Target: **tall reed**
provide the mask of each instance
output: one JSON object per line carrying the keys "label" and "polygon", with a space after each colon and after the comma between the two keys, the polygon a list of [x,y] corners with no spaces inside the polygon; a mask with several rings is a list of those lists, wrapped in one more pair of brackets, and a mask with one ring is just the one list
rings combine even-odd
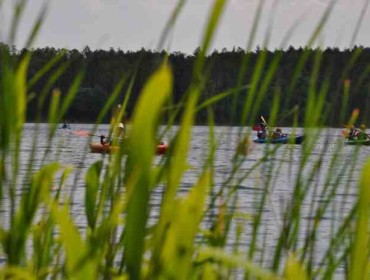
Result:
{"label": "tall reed", "polygon": [[[48,161],[57,138],[57,124],[63,119],[83,80],[84,68],[76,77],[66,95],[54,88],[55,81],[68,69],[68,64],[59,64],[64,52],[53,59],[31,78],[27,80],[28,66],[32,54],[28,53],[15,62],[9,49],[2,48],[0,55],[0,205],[2,213],[6,213],[5,223],[0,226],[0,239],[4,263],[0,269],[1,278],[50,279],[72,278],[77,279],[141,279],[231,279],[235,278],[256,279],[330,279],[339,276],[351,279],[367,279],[369,275],[369,161],[364,165],[355,201],[351,203],[349,182],[344,178],[355,178],[354,169],[361,165],[359,157],[361,147],[356,147],[349,160],[342,161],[344,147],[341,139],[335,140],[324,134],[324,144],[316,141],[323,132],[321,128],[330,116],[325,115],[325,100],[328,94],[344,94],[342,108],[346,108],[350,87],[339,85],[336,93],[327,92],[332,81],[329,73],[324,81],[318,81],[318,74],[322,66],[322,52],[315,52],[305,108],[294,108],[293,136],[301,129],[307,138],[300,147],[267,145],[258,147],[250,143],[251,130],[242,128],[253,124],[282,59],[283,52],[277,52],[271,62],[266,59],[270,30],[266,31],[266,45],[260,53],[250,85],[243,85],[244,76],[250,65],[250,53],[266,2],[260,0],[239,73],[239,79],[235,86],[203,102],[199,101],[205,88],[208,68],[206,57],[228,0],[214,0],[204,30],[202,42],[194,67],[192,80],[179,108],[170,107],[173,82],[172,70],[166,57],[144,85],[134,112],[128,142],[121,145],[120,152],[102,158],[89,166],[84,176],[84,198],[83,203],[86,226],[82,231],[72,215],[81,167]],[[215,184],[217,153],[219,142],[213,120],[212,104],[234,95],[233,107],[241,94],[246,96],[241,116],[233,115],[242,125],[238,132],[238,139],[228,139],[235,144],[227,173],[220,184]],[[49,106],[47,146],[40,162],[36,163],[40,123],[35,125],[35,139],[25,139],[23,135],[27,102],[27,96],[33,84],[51,70],[53,74],[42,92],[36,94],[39,98],[39,109]],[[187,161],[191,146],[192,131],[196,114],[203,108],[208,108],[209,142],[196,181],[189,191],[181,195],[182,181],[191,163]],[[92,134],[117,102],[119,93],[126,88],[126,97],[111,121],[111,130],[123,119],[137,73],[125,73],[98,116]],[[268,121],[269,125],[275,126],[294,92],[300,74],[312,52],[307,48],[298,61],[286,94],[276,87]],[[168,135],[175,119],[180,116],[181,122],[170,141],[169,152],[160,160],[155,158],[156,136]],[[159,49],[165,45],[174,25],[187,1],[179,0],[160,38]],[[306,44],[309,48],[317,41],[336,2],[331,1]],[[13,44],[27,0],[16,2],[9,40]],[[31,31],[26,47],[31,47],[45,16],[46,7],[41,12]],[[152,209],[151,198],[157,190],[163,191],[158,217],[151,218]],[[244,184],[254,187],[252,194],[248,194],[252,205],[246,206],[240,195]],[[246,170],[242,167],[252,154],[251,149],[261,149],[260,157]],[[276,206],[277,188],[288,188],[286,197]],[[22,141],[33,141],[27,159],[23,158]],[[165,131],[160,130],[164,113],[163,108],[171,108],[165,113],[170,115]],[[344,79],[358,57],[356,52],[343,72]],[[279,174],[287,174],[286,186],[281,186]],[[320,236],[328,219],[330,223],[326,237]],[[303,115],[304,127],[298,128],[298,115]],[[359,116],[355,110],[349,123],[353,124]],[[335,149],[329,151],[329,141],[335,141]],[[344,124],[349,116],[343,113],[341,119]],[[275,227],[275,235],[270,235],[269,227]],[[52,101],[46,105],[46,98],[50,93]],[[129,145],[128,155],[124,153],[125,144]],[[322,237],[328,241],[324,247],[321,243]],[[349,209],[342,211],[343,205],[349,205]],[[284,40],[289,40],[289,30]],[[345,193],[338,199],[339,192]]]}

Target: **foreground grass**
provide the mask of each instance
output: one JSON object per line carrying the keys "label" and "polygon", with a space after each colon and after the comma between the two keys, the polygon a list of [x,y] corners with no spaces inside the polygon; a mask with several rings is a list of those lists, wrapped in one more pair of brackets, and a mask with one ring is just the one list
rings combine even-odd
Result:
{"label": "foreground grass", "polygon": [[[206,75],[205,58],[227,1],[216,0],[213,6],[205,29],[201,50],[194,67],[193,79],[180,108],[170,109],[169,128],[176,116],[181,115],[181,123],[170,143],[170,152],[154,165],[154,150],[165,105],[170,103],[173,79],[171,70],[166,59],[145,84],[133,115],[129,141],[130,149],[127,156],[120,153],[93,163],[86,172],[84,204],[86,231],[80,232],[71,212],[74,190],[66,197],[61,195],[73,173],[72,168],[57,162],[47,162],[48,151],[56,137],[57,124],[61,121],[77,91],[83,75],[78,75],[68,92],[63,97],[57,89],[53,91],[49,109],[49,132],[45,154],[40,165],[35,165],[38,137],[36,132],[26,170],[22,169],[21,146],[27,101],[26,96],[30,81],[26,79],[30,57],[26,54],[20,61],[12,61],[6,51],[1,52],[0,139],[0,178],[1,208],[9,214],[9,223],[0,227],[0,236],[5,262],[0,271],[2,278],[56,279],[61,278],[91,279],[132,278],[220,279],[236,277],[270,279],[334,278],[339,274],[351,279],[367,279],[369,271],[368,235],[370,198],[368,189],[370,163],[366,162],[363,168],[356,201],[347,212],[341,212],[339,208],[349,202],[347,184],[343,174],[350,178],[354,176],[353,168],[358,166],[359,146],[350,161],[338,164],[343,146],[339,141],[332,152],[327,156],[328,145],[324,145],[317,156],[311,152],[318,149],[317,135],[322,124],[329,79],[318,86],[317,75],[321,60],[318,52],[312,72],[307,103],[304,112],[306,140],[298,151],[293,149],[270,145],[264,146],[262,155],[247,172],[241,168],[250,155],[249,144],[242,142],[243,154],[239,154],[235,146],[235,155],[229,163],[229,171],[221,185],[214,187],[217,143],[212,118],[212,103],[223,99],[225,92],[203,104],[199,104]],[[278,54],[268,65],[262,51],[249,88],[242,87],[243,76],[248,67],[248,54],[240,71],[240,82],[231,90],[247,95],[240,124],[249,125],[257,116],[258,108],[281,58]],[[190,164],[186,161],[190,148],[191,134],[195,116],[200,107],[209,107],[209,145],[196,182],[185,195],[179,196],[182,179]],[[271,210],[271,198],[276,187],[272,174],[279,174],[283,168],[296,171],[291,187],[290,194],[280,206],[280,213],[276,214],[278,227],[271,246],[265,223],[266,212]],[[253,210],[246,213],[238,210],[239,186],[248,181],[261,191],[253,197]],[[130,78],[123,78],[96,120],[98,125],[115,103],[118,95],[123,88],[128,88],[126,96],[130,97],[130,87],[135,77],[134,72]],[[316,260],[320,239],[320,229],[330,211],[333,215],[328,236],[328,245],[320,255],[322,259]],[[149,227],[149,217],[153,207],[150,202],[153,191],[163,186],[163,194],[158,218]],[[275,125],[282,103],[277,89],[268,122]],[[180,0],[160,40],[165,40],[185,2]],[[332,8],[330,4],[308,43],[312,45],[323,27]],[[290,83],[292,91],[307,57],[303,54]],[[49,81],[40,95],[39,108],[45,106],[45,99],[51,90],[53,81]],[[124,117],[127,98],[112,120],[112,128]],[[271,160],[282,152],[287,164],[276,164]],[[13,23],[16,28],[23,6],[21,0]],[[257,28],[263,6],[262,0],[253,25]],[[253,176],[255,170],[262,170],[265,175],[256,182]],[[39,78],[56,61],[52,61],[34,77]],[[338,190],[346,190],[340,206],[337,198]],[[54,80],[67,68],[63,65],[55,71]],[[43,17],[42,13],[31,34],[36,34]],[[307,209],[308,204],[311,219],[303,224]],[[241,128],[238,139],[245,139],[245,132]],[[268,68],[267,75],[262,75],[264,67]],[[57,180],[58,188],[51,192]],[[355,112],[350,123],[358,117]],[[252,33],[249,46],[255,38]]]}

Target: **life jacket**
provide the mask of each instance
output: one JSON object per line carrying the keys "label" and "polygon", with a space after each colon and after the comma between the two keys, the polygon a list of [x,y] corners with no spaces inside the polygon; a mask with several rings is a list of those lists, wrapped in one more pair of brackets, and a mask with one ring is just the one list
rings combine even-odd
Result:
{"label": "life jacket", "polygon": [[266,130],[261,130],[257,131],[257,137],[260,139],[265,139],[267,137],[267,133]]}

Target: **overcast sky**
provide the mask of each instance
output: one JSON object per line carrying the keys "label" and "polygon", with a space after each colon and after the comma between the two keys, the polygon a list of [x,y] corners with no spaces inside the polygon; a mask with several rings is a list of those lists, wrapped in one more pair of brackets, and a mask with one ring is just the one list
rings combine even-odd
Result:
{"label": "overcast sky", "polygon": [[[76,48],[80,50],[87,45],[92,49],[100,49],[119,48],[123,50],[137,50],[143,47],[153,49],[157,46],[161,31],[176,4],[177,0],[50,0],[46,19],[34,47]],[[330,1],[331,0],[266,0],[266,3],[257,36],[254,46],[262,45],[270,22],[272,19],[272,31],[268,45],[271,50],[281,46],[284,37],[289,29],[294,26],[294,33],[285,44],[297,47],[306,45],[313,30]],[[259,0],[229,0],[214,42],[212,49],[239,47],[245,48]],[[203,29],[213,0],[188,0],[176,24],[169,50],[190,53],[200,44]],[[317,43],[322,46],[337,46],[341,48],[350,47],[351,39],[353,35],[357,21],[367,0],[338,0],[322,35]],[[26,11],[21,23],[16,43],[17,48],[21,48],[44,0],[29,0]],[[356,45],[370,46],[370,11],[367,10],[359,33],[355,41]],[[6,41],[6,31],[11,13],[10,6],[18,0],[5,0],[5,5],[1,8],[0,29],[1,41]],[[276,2],[277,6],[272,5]]]}

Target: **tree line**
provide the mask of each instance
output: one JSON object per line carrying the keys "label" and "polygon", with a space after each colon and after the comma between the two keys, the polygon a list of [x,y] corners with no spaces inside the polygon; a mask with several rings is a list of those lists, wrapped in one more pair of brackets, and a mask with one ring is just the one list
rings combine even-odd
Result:
{"label": "tree line", "polygon": [[[337,48],[318,49],[298,48],[291,47],[285,50],[276,50],[272,51],[258,48],[252,52],[246,52],[240,48],[217,50],[207,55],[201,102],[224,93],[224,97],[211,105],[215,123],[225,125],[241,125],[243,113],[249,95],[254,91],[253,104],[257,104],[253,116],[253,120],[248,119],[248,111],[244,117],[250,122],[256,121],[258,115],[268,116],[275,100],[279,95],[279,109],[278,113],[279,125],[292,125],[294,119],[302,125],[309,95],[322,91],[325,96],[325,113],[322,117],[321,124],[329,126],[340,126],[350,115],[354,108],[360,108],[360,121],[370,123],[370,113],[368,104],[370,104],[370,48],[357,46],[351,49],[341,50]],[[94,122],[103,106],[122,79],[127,80],[119,94],[115,104],[122,102],[129,91],[131,93],[127,106],[127,115],[129,119],[142,88],[148,78],[167,56],[172,69],[174,77],[173,96],[168,108],[179,107],[193,79],[193,67],[200,50],[196,49],[191,55],[178,52],[169,53],[143,49],[136,51],[123,51],[119,49],[101,50],[92,50],[87,46],[81,51],[74,49],[68,50],[49,47],[26,50],[0,44],[2,56],[6,51],[15,62],[27,53],[32,53],[27,77],[31,82],[41,69],[46,69],[44,75],[30,86],[27,110],[27,121],[35,121],[38,115],[43,119],[47,117],[48,102],[52,89],[59,88],[64,95],[82,71],[83,76],[76,96],[66,116],[68,122]],[[207,124],[209,110],[205,108],[196,113],[196,124]],[[45,105],[40,107],[40,99],[45,94]],[[111,116],[106,116],[103,122],[108,122]]]}

